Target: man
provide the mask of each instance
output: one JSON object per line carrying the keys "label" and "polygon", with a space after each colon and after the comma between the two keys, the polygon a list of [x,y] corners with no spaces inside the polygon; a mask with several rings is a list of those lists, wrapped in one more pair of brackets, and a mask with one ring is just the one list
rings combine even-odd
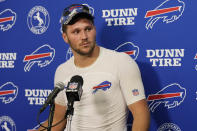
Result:
{"label": "man", "polygon": [[[96,43],[96,29],[94,25],[94,19],[90,12],[88,7],[84,5],[76,4],[65,8],[61,20],[63,33],[62,35],[65,42],[69,44],[74,55],[69,60],[58,67],[55,74],[55,83],[60,81],[67,84],[72,77],[72,76],[79,75],[83,77],[83,93],[80,101],[74,102],[74,112],[71,123],[71,131],[126,131],[126,122],[128,113],[128,109],[132,112],[133,118],[132,131],[148,131],[150,115],[145,98],[143,85],[138,67],[134,60],[129,55],[100,47]],[[67,106],[67,99],[65,91],[61,91],[56,98],[55,103],[55,110],[53,124],[57,123],[65,117]],[[66,127],[66,120],[51,129],[53,131],[63,131]],[[47,127],[47,122],[43,125]]]}

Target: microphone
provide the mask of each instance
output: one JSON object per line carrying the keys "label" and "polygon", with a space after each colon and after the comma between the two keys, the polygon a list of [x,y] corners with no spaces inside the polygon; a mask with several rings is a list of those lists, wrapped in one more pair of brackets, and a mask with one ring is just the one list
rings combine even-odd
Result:
{"label": "microphone", "polygon": [[49,95],[47,98],[47,99],[42,107],[41,106],[40,113],[44,111],[47,106],[51,103],[51,100],[55,100],[54,99],[60,91],[64,89],[65,86],[63,82],[59,82],[55,84],[55,88],[53,90]]}
{"label": "microphone", "polygon": [[74,101],[80,101],[82,95],[83,89],[82,90],[83,82],[83,78],[81,76],[77,75],[76,75],[74,76],[73,76],[68,84],[68,85],[66,89],[66,94],[68,102],[68,108],[73,108],[73,105]]}

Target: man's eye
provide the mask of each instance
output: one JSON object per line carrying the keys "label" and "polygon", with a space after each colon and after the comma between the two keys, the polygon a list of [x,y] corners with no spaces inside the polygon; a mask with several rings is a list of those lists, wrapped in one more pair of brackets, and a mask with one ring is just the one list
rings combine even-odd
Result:
{"label": "man's eye", "polygon": [[79,30],[77,30],[73,31],[74,34],[78,34],[79,32]]}
{"label": "man's eye", "polygon": [[91,31],[92,29],[93,28],[90,27],[86,28],[86,31]]}

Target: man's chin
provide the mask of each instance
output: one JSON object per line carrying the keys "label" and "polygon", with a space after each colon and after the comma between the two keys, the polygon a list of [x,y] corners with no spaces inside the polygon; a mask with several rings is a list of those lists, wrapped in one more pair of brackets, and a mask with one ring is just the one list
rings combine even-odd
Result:
{"label": "man's chin", "polygon": [[92,48],[85,48],[87,49],[83,49],[77,52],[78,53],[81,55],[88,56],[92,54],[93,50]]}

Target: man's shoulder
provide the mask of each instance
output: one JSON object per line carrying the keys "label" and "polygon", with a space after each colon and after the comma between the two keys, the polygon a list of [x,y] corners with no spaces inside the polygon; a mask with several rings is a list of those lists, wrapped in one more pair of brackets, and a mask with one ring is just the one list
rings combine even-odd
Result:
{"label": "man's shoulder", "polygon": [[119,56],[120,58],[125,57],[127,57],[128,59],[129,55],[123,52],[119,52],[115,50],[110,49],[103,47],[100,48],[103,50],[103,51],[106,57],[107,56],[112,57],[116,57],[118,60]]}
{"label": "man's shoulder", "polygon": [[57,67],[57,70],[65,69],[66,68],[67,69],[73,66],[72,62],[73,64],[73,57],[71,57],[71,58],[61,64]]}
{"label": "man's shoulder", "polygon": [[117,55],[122,53],[120,52],[115,51],[117,50],[109,49],[104,47],[100,47],[103,53],[104,51],[105,55],[111,55],[109,54],[113,55]]}

